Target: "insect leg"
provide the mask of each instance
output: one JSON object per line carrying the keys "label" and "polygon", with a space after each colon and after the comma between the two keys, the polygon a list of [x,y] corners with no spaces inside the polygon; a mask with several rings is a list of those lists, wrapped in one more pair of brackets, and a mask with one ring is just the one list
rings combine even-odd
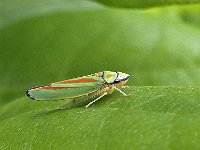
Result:
{"label": "insect leg", "polygon": [[58,109],[63,110],[71,107],[70,103],[67,103],[63,105],[64,106],[58,107]]}
{"label": "insect leg", "polygon": [[114,90],[115,89],[120,93],[125,96],[129,96],[133,94],[127,94],[122,91],[114,86]]}
{"label": "insect leg", "polygon": [[86,105],[85,108],[87,108],[92,104],[106,95],[107,95],[107,92],[104,93],[94,100]]}
{"label": "insect leg", "polygon": [[122,88],[129,88],[129,86],[122,86]]}

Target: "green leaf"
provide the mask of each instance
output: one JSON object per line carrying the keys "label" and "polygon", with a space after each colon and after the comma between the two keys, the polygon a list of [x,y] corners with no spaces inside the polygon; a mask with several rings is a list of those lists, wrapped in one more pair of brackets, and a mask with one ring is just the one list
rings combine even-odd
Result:
{"label": "green leaf", "polygon": [[0,27],[3,27],[13,22],[18,22],[18,21],[23,19],[26,18],[26,19],[31,17],[44,15],[49,14],[56,12],[63,12],[68,11],[66,12],[73,11],[81,11],[83,10],[98,9],[103,7],[94,2],[90,2],[86,0],[41,0],[43,1],[37,0],[33,0],[35,1],[29,0],[25,0],[15,1],[9,0],[3,1],[1,0],[0,3]]}
{"label": "green leaf", "polygon": [[133,92],[134,96],[128,97],[124,97],[118,93],[114,92],[113,94],[103,98],[87,109],[83,107],[73,107],[65,110],[59,111],[55,109],[64,102],[39,102],[30,100],[26,97],[13,101],[2,108],[0,112],[0,148],[3,149],[84,149],[107,149],[108,147],[112,147],[112,149],[129,149],[130,147],[134,149],[199,149],[200,147],[199,141],[200,137],[200,121],[199,117],[200,113],[200,87],[131,87],[123,90],[127,93]]}
{"label": "green leaf", "polygon": [[[103,4],[94,1],[78,0],[22,0],[18,1],[8,0],[4,1],[0,0],[0,7],[0,136],[0,149],[107,149],[111,147],[115,149],[178,149],[200,149],[200,136],[199,101],[200,69],[200,6],[194,4],[200,1],[125,1],[101,1]],[[125,90],[126,93],[134,93],[133,97],[124,97],[116,92],[98,101],[88,109],[78,106],[62,111],[55,110],[57,107],[63,105],[64,101],[41,102],[33,101],[25,96],[25,90],[32,86],[47,84],[56,81],[68,79],[97,72],[105,70],[120,71],[130,74],[129,85],[141,85],[137,87],[131,87]],[[150,9],[121,9],[103,6],[102,4],[120,7],[137,8],[152,8]],[[174,5],[185,4],[181,7],[174,6],[157,8],[159,6]],[[143,85],[173,85],[167,86],[147,87]],[[193,85],[178,87],[174,85]]]}
{"label": "green leaf", "polygon": [[143,1],[139,0],[91,0],[94,1],[100,2],[102,3],[109,6],[113,6],[129,8],[146,8],[157,7],[173,5],[178,5],[195,4],[199,4],[200,2],[199,0],[180,0],[182,1],[174,0],[163,0],[165,1],[161,0],[141,0]]}

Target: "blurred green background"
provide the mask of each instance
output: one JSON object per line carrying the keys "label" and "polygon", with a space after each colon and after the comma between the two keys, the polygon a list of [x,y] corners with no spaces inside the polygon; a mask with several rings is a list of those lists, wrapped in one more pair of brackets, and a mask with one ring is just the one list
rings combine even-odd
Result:
{"label": "blurred green background", "polygon": [[[163,7],[170,2],[167,2],[163,4],[158,2],[157,4],[149,2],[150,4],[143,2],[128,2],[124,1],[124,5],[110,1],[105,1],[105,4],[110,2],[110,5],[129,6],[134,8],[109,7],[95,1],[77,0],[74,1],[70,0],[32,1],[28,0],[12,1],[1,1],[0,10],[0,76],[0,104],[11,101],[18,96],[24,96],[24,91],[29,87],[37,85],[50,83],[56,81],[89,74],[105,70],[128,72],[132,76],[129,85],[200,85],[200,80],[199,76],[200,72],[200,5],[190,5]],[[152,7],[152,5],[157,5],[162,7]],[[141,9],[145,6],[150,9]]]}
{"label": "blurred green background", "polygon": [[[199,109],[200,111],[199,98],[200,72],[200,5],[198,0],[191,0],[175,1],[171,0],[161,1],[146,0],[142,1],[136,0],[67,0],[15,0],[0,0],[0,120],[2,124],[0,128],[0,149],[7,149],[9,144],[13,142],[13,148],[20,149],[39,149],[38,145],[44,145],[43,149],[63,148],[64,141],[68,142],[72,148],[80,149],[82,145],[86,149],[100,149],[109,146],[103,142],[98,145],[99,139],[107,139],[111,136],[110,140],[117,138],[111,142],[115,147],[118,142],[120,148],[127,148],[132,145],[131,139],[136,139],[134,147],[167,149],[172,145],[173,149],[186,149],[191,147],[199,149],[200,130]],[[30,87],[94,73],[105,70],[126,72],[131,75],[128,85],[133,86],[127,91],[135,93],[135,97],[125,99],[114,95],[101,101],[110,100],[106,103],[101,103],[92,109],[86,111],[80,108],[71,111],[42,114],[35,114],[46,108],[58,106],[58,104],[48,103],[34,103],[25,96],[25,90]],[[72,140],[86,139],[87,146],[80,142],[78,146]],[[100,135],[102,127],[104,123],[108,125],[104,132]],[[124,129],[121,136],[115,131]],[[91,144],[96,142],[91,140],[97,140],[96,147]],[[107,118],[115,123],[106,122]],[[119,144],[122,136],[123,143]],[[109,114],[115,112],[111,118]],[[62,140],[58,141],[61,134]],[[95,130],[97,125],[99,130]],[[17,141],[16,137],[21,137]],[[45,143],[41,143],[45,139]]]}

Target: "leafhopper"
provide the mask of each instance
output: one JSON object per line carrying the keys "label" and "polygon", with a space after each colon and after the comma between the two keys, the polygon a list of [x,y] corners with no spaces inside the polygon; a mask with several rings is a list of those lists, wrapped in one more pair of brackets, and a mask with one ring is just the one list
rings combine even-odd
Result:
{"label": "leafhopper", "polygon": [[[86,108],[103,97],[107,95],[112,93],[115,90],[125,96],[129,96],[118,88],[126,87],[124,85],[128,80],[130,76],[128,74],[120,72],[102,71],[104,72],[100,72],[89,75],[71,79],[52,83],[47,85],[38,86],[30,88],[26,91],[27,96],[32,99],[35,100],[41,100],[39,101],[48,100],[57,100],[72,99],[73,101],[77,101],[81,99],[91,99],[91,101],[85,106]],[[67,104],[61,108],[63,109],[67,108]]]}

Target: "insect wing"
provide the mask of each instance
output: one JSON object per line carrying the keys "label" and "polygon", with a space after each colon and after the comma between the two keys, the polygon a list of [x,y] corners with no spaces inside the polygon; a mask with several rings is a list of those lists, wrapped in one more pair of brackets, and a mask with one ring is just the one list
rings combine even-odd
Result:
{"label": "insect wing", "polygon": [[58,82],[53,83],[49,85],[36,87],[31,89],[27,90],[27,94],[30,98],[38,100],[53,100],[58,99],[56,100],[63,99],[71,98],[75,97],[89,93],[99,89],[102,85],[103,84],[103,80],[102,79],[95,76],[89,75],[90,76],[86,76]]}
{"label": "insect wing", "polygon": [[98,86],[102,85],[103,79],[96,77],[97,76],[87,75],[89,76],[80,77],[72,79],[62,81],[53,83],[50,85],[53,87],[79,87],[94,86]]}

